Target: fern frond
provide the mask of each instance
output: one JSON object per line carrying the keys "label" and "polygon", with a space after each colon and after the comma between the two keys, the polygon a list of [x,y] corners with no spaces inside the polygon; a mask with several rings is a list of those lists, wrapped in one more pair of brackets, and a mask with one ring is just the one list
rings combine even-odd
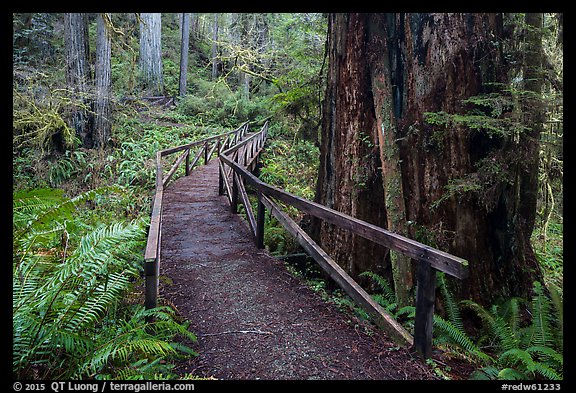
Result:
{"label": "fern frond", "polygon": [[469,379],[474,380],[494,380],[498,379],[498,375],[500,371],[498,368],[491,366],[487,366],[480,369],[476,370],[471,374]]}
{"label": "fern frond", "polygon": [[442,295],[449,322],[455,327],[461,331],[464,331],[462,320],[459,308],[454,298],[447,285],[445,275],[443,272],[438,272],[436,276]]}
{"label": "fern frond", "polygon": [[532,299],[532,326],[534,335],[533,336],[533,343],[538,346],[548,346],[550,347],[554,345],[554,340],[552,330],[552,323],[551,319],[553,318],[551,302],[546,295],[542,286],[539,282],[535,281],[533,285],[534,295]]}
{"label": "fern frond", "polygon": [[527,370],[531,371],[534,366],[534,361],[531,355],[526,351],[519,348],[514,348],[503,352],[498,359],[500,364],[503,364],[515,366],[521,363]]}
{"label": "fern frond", "polygon": [[525,380],[529,379],[528,376],[521,372],[512,368],[503,368],[498,374],[498,379],[501,380]]}
{"label": "fern frond", "polygon": [[563,379],[562,375],[550,367],[544,364],[537,362],[534,365],[532,370],[531,370],[534,374],[538,374],[550,380],[561,380]]}
{"label": "fern frond", "polygon": [[563,298],[562,289],[558,286],[551,282],[550,281],[547,285],[554,311],[554,315],[556,316],[555,320],[557,324],[557,329],[554,330],[555,341],[557,342],[559,348],[563,348]]}
{"label": "fern frond", "polygon": [[476,312],[476,313],[481,319],[487,327],[491,336],[498,340],[500,347],[505,351],[514,348],[518,346],[519,341],[507,322],[499,315],[498,308],[495,304],[490,311],[487,310],[479,304],[469,300],[463,300],[461,304]]}
{"label": "fern frond", "polygon": [[386,305],[388,305],[396,302],[396,298],[394,290],[384,277],[370,271],[366,271],[359,274],[360,277],[367,277],[374,281],[378,285],[382,291],[382,293],[387,302]]}
{"label": "fern frond", "polygon": [[447,341],[460,347],[468,354],[472,357],[482,362],[490,362],[494,360],[491,357],[479,349],[472,341],[465,332],[457,328],[449,322],[434,314],[433,319],[434,327],[439,331],[443,333]]}
{"label": "fern frond", "polygon": [[536,354],[540,355],[545,362],[551,365],[561,368],[563,367],[563,355],[552,348],[548,347],[537,346],[533,346],[526,349],[527,352],[531,354]]}

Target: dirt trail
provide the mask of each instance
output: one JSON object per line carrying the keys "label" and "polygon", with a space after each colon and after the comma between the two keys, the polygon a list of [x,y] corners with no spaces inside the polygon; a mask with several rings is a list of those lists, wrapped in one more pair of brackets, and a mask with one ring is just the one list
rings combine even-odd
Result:
{"label": "dirt trail", "polygon": [[218,161],[213,159],[209,164],[195,169],[191,176],[179,178],[164,191],[161,274],[161,298],[174,305],[182,316],[191,321],[191,329],[198,337],[198,342],[192,346],[200,355],[183,363],[178,368],[178,372],[223,379],[436,379],[430,369],[404,349],[400,349],[379,330],[367,335],[363,323],[340,311],[332,304],[325,302],[300,279],[289,274],[282,263],[254,245],[247,225],[240,216],[231,213],[225,196],[218,196]]}

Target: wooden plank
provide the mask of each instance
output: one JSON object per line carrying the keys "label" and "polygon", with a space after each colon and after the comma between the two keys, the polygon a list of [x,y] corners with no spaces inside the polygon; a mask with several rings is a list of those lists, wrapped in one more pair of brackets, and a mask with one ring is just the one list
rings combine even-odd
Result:
{"label": "wooden plank", "polygon": [[238,187],[240,199],[244,206],[248,220],[249,226],[254,238],[256,238],[256,222],[248,196],[245,188],[243,179],[239,176],[235,174],[236,179]]}
{"label": "wooden plank", "polygon": [[149,229],[145,254],[145,261],[151,261],[157,259],[157,253],[158,249],[160,228],[162,209],[162,203],[163,189],[162,187],[156,191],[154,199],[154,204],[152,209],[150,226]]}
{"label": "wooden plank", "polygon": [[[264,149],[264,147],[261,147],[260,149],[256,151],[256,153],[248,162],[245,166],[247,168],[250,170],[250,169],[253,164],[257,159]],[[255,168],[252,168],[252,172],[254,169]]]}
{"label": "wooden plank", "polygon": [[218,145],[218,141],[216,141],[215,143],[214,141],[214,146],[212,147],[210,151],[207,155],[208,162],[210,160],[212,156]]}
{"label": "wooden plank", "polygon": [[263,195],[259,194],[258,195],[257,220],[256,225],[256,245],[258,249],[265,249],[264,242],[265,217],[265,208],[264,204],[262,200]]}
{"label": "wooden plank", "polygon": [[156,190],[157,190],[162,187],[163,187],[163,183],[162,178],[163,178],[162,157],[159,151],[156,154],[156,158],[155,162],[156,166]]}
{"label": "wooden plank", "polygon": [[425,359],[430,358],[432,353],[433,325],[434,306],[436,297],[435,293],[436,285],[435,283],[436,273],[429,264],[419,260],[418,264],[416,300],[416,311],[414,329],[414,347],[419,354]]}
{"label": "wooden plank", "polygon": [[262,131],[259,132],[251,135],[247,138],[241,141],[236,143],[231,147],[226,150],[225,150],[221,153],[225,155],[229,155],[233,152],[248,144],[260,136]]}
{"label": "wooden plank", "polygon": [[226,189],[227,198],[228,198],[230,204],[232,204],[231,194],[231,186],[230,186],[228,177],[225,170],[224,163],[221,161],[219,161],[220,171],[220,177],[221,175]]}
{"label": "wooden plank", "polygon": [[186,150],[175,162],[174,164],[163,180],[163,186],[166,187],[166,185],[170,180],[184,159],[188,157],[190,150]]}
{"label": "wooden plank", "polygon": [[413,339],[409,332],[405,329],[389,314],[377,303],[373,300],[369,294],[362,288],[329,256],[288,216],[282,212],[280,208],[266,196],[262,196],[262,201],[264,204],[285,228],[292,234],[303,248],[313,257],[323,270],[327,272],[334,281],[361,307],[373,317],[376,324],[388,333],[393,340],[402,345],[413,345]]}
{"label": "wooden plank", "polygon": [[303,212],[314,216],[379,244],[408,256],[416,260],[422,260],[430,263],[432,267],[455,277],[462,279],[468,277],[468,264],[466,260],[452,255],[387,230],[316,203],[294,195],[264,183],[240,165],[224,155],[220,157],[259,192],[273,197],[297,208]]}
{"label": "wooden plank", "polygon": [[161,150],[156,153],[161,153],[161,156],[165,156],[173,153],[200,145],[206,142],[206,141],[210,141],[221,138],[225,136],[229,136],[233,134],[238,135],[249,122],[245,122],[245,123],[238,127],[237,129],[214,136],[197,141]]}
{"label": "wooden plank", "polygon": [[203,148],[199,148],[197,152],[191,164],[190,163],[189,171],[193,171],[192,170],[197,163],[201,156],[203,151]]}

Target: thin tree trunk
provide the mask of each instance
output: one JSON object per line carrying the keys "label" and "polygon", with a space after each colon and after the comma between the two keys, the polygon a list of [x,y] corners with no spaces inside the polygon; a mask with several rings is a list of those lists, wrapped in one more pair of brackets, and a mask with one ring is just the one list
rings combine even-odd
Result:
{"label": "thin tree trunk", "polygon": [[72,125],[83,146],[91,148],[93,144],[93,139],[91,131],[91,121],[90,108],[91,104],[90,93],[90,87],[92,82],[89,58],[88,25],[86,14],[82,13],[64,13],[64,30],[66,62],[66,80],[68,88],[72,93],[75,103],[72,109]]}
{"label": "thin tree trunk", "polygon": [[105,18],[110,21],[110,13],[102,14],[99,13],[97,17],[96,61],[95,71],[96,89],[95,114],[94,131],[94,141],[95,147],[104,147],[108,142],[111,136],[111,37],[110,32],[105,23]]}
{"label": "thin tree trunk", "polygon": [[187,73],[188,67],[189,47],[190,23],[190,13],[182,13],[181,42],[181,56],[180,67],[179,90],[179,96],[183,98],[186,94],[187,84]]}
{"label": "thin tree trunk", "polygon": [[543,27],[543,13],[526,13],[525,20],[527,31],[524,76],[525,88],[528,93],[523,101],[523,111],[525,118],[524,123],[530,126],[530,130],[521,133],[519,142],[524,154],[520,164],[521,180],[519,181],[520,189],[518,193],[521,197],[519,207],[520,215],[523,219],[520,223],[523,227],[523,231],[528,237],[532,233],[535,221],[538,192],[538,186],[540,143],[540,139],[546,115],[542,99],[542,93],[544,77],[543,68],[544,55],[542,41]]}
{"label": "thin tree trunk", "polygon": [[141,74],[141,84],[145,93],[154,96],[163,95],[163,74],[161,44],[161,13],[142,13],[140,16],[141,20],[140,25],[140,51],[139,66]]}
{"label": "thin tree trunk", "polygon": [[218,37],[218,32],[219,26],[218,24],[219,14],[215,13],[214,16],[212,41],[212,48],[211,52],[212,66],[211,79],[215,81],[218,77],[218,43],[217,45]]}

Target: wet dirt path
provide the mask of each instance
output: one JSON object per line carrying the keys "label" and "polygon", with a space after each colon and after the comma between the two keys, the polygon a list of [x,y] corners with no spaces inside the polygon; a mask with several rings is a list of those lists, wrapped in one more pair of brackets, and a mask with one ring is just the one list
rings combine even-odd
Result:
{"label": "wet dirt path", "polygon": [[200,355],[181,362],[176,369],[181,373],[191,373],[196,376],[238,380],[257,379],[436,379],[430,370],[406,350],[397,346],[382,332],[337,309],[335,305],[325,302],[300,279],[287,272],[283,262],[256,248],[247,225],[240,216],[231,213],[226,197],[218,195],[218,160],[214,159],[207,165],[195,169],[190,176],[178,179],[166,188],[164,195],[160,290],[161,302],[175,306],[181,316],[191,322],[190,330],[198,336],[198,342],[191,345]]}

